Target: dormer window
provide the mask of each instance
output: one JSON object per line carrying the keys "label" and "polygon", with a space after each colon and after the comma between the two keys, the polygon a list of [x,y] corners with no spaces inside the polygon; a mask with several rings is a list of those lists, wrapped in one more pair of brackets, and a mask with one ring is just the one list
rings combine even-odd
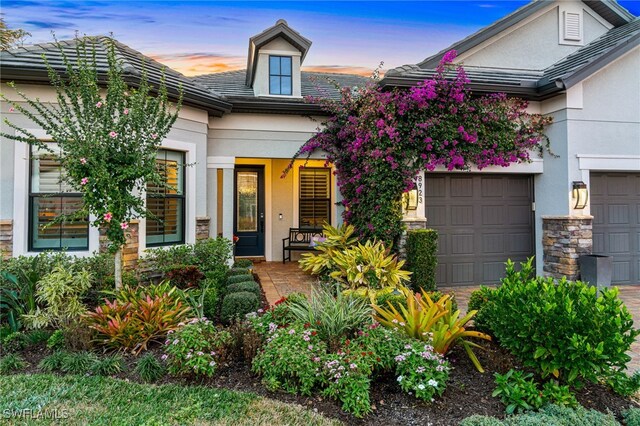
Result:
{"label": "dormer window", "polygon": [[271,55],[269,58],[269,93],[272,95],[292,95],[292,56],[277,56]]}

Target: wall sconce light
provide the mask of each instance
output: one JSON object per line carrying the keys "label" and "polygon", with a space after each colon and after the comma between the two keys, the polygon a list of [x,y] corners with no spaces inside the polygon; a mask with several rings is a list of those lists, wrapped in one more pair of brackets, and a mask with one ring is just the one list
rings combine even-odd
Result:
{"label": "wall sconce light", "polygon": [[586,207],[588,199],[588,193],[587,186],[584,182],[580,181],[574,181],[572,187],[572,197],[574,200],[574,209],[583,209]]}
{"label": "wall sconce light", "polygon": [[410,210],[417,210],[418,204],[418,191],[417,189],[413,189],[403,194],[403,198],[405,210],[409,211]]}

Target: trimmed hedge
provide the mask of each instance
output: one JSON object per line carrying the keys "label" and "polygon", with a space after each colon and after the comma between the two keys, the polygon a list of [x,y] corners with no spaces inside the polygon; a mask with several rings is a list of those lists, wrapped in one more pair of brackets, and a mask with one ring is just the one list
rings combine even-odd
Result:
{"label": "trimmed hedge", "polygon": [[436,280],[435,276],[437,264],[438,238],[438,232],[432,229],[407,230],[407,235],[405,248],[406,252],[406,269],[412,272],[411,279],[411,286],[416,292],[421,288],[427,291],[434,291],[436,288]]}
{"label": "trimmed hedge", "polygon": [[476,330],[491,334],[493,334],[490,325],[489,319],[487,318],[488,314],[488,309],[485,309],[493,294],[496,290],[492,288],[481,285],[480,289],[472,292],[469,299],[467,311],[477,310],[477,313],[473,319],[474,325]]}
{"label": "trimmed hedge", "polygon": [[240,275],[244,275],[251,274],[250,270],[248,268],[244,267],[237,267],[233,266],[235,267],[229,269],[227,273],[228,277]]}
{"label": "trimmed hedge", "polygon": [[230,323],[237,318],[243,319],[245,315],[251,312],[255,312],[260,306],[260,300],[254,293],[248,292],[229,293],[222,302],[221,315],[221,320],[226,323]]}
{"label": "trimmed hedge", "polygon": [[[460,426],[547,426],[551,425],[556,426],[621,426],[612,414],[606,414],[593,410],[588,410],[580,406],[574,409],[562,407],[554,405],[549,405],[536,412],[530,412],[514,416],[509,416],[502,421],[494,417],[476,415],[466,418],[460,422]],[[633,424],[628,423],[629,426]]]}
{"label": "trimmed hedge", "polygon": [[253,268],[253,262],[249,259],[237,259],[233,265],[233,268],[245,268],[249,269]]}
{"label": "trimmed hedge", "polygon": [[227,287],[227,294],[242,292],[250,292],[256,294],[260,299],[261,293],[260,285],[253,281],[246,281],[248,282],[243,282],[231,284]]}
{"label": "trimmed hedge", "polygon": [[231,285],[237,283],[252,281],[254,281],[253,275],[249,274],[244,274],[242,275],[236,275],[230,276],[227,280],[227,285]]}

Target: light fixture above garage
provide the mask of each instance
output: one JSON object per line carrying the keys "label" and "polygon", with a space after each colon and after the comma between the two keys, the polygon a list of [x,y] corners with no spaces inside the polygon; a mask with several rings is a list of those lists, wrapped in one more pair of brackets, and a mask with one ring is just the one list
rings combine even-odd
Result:
{"label": "light fixture above garage", "polygon": [[583,209],[586,207],[588,199],[588,191],[587,186],[584,182],[580,181],[574,181],[572,187],[572,197],[574,200],[574,209]]}

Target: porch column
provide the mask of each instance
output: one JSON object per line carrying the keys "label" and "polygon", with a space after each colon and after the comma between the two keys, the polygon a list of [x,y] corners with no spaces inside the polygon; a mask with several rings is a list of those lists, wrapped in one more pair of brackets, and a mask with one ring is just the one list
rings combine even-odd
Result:
{"label": "porch column", "polygon": [[[215,226],[212,224],[210,232],[216,233],[217,225],[221,220],[222,224],[222,237],[233,240],[234,200],[234,177],[235,157],[211,156],[207,158],[207,166],[210,172],[208,175],[214,174],[214,177],[208,176],[213,187],[207,190],[208,195],[215,195],[214,199],[210,199],[208,204],[212,221],[215,216]],[[223,169],[222,196],[222,218],[217,217],[217,202],[218,198],[217,189],[217,169]]]}
{"label": "porch column", "polygon": [[217,238],[217,229],[218,219],[217,215],[218,193],[217,188],[218,184],[217,180],[218,168],[207,168],[207,214],[210,218],[209,231],[209,238]]}

